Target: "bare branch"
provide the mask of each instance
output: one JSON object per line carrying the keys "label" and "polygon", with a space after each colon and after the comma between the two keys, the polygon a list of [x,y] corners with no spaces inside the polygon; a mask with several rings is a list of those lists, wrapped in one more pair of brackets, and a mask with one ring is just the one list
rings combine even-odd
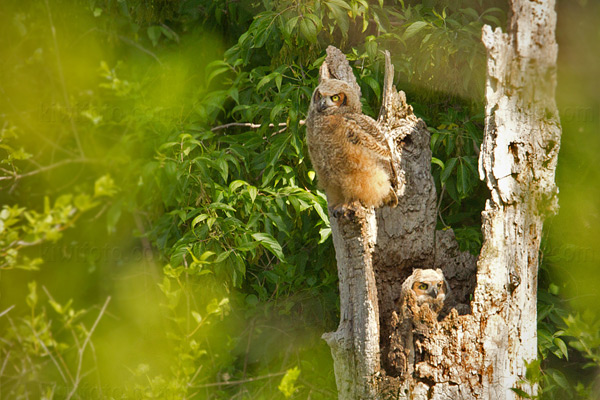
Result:
{"label": "bare branch", "polygon": [[199,385],[194,385],[193,388],[202,388],[220,386],[225,386],[242,384],[255,381],[260,380],[281,376],[286,374],[286,372],[279,372],[277,373],[273,373],[246,379],[240,380],[231,381],[223,382],[218,382]]}
{"label": "bare branch", "polygon": [[1,312],[0,313],[0,317],[4,316],[6,314],[12,310],[15,306],[16,305],[13,305],[9,307],[8,308]]}
{"label": "bare branch", "polygon": [[[32,332],[38,341],[39,343],[46,352],[58,370],[65,383],[68,383],[67,379],[63,371],[63,370],[56,359],[53,355],[52,353],[38,335],[34,328],[31,324],[28,324]],[[69,377],[71,378],[69,373]]]}
{"label": "bare branch", "polygon": [[[236,122],[226,124],[217,126],[212,128],[211,131],[215,131],[232,127],[247,127],[253,129],[258,129],[266,125],[262,124],[248,123]],[[267,127],[287,127],[287,123],[280,123],[276,124],[270,123]],[[297,123],[300,125],[304,125],[306,120],[301,120]],[[279,130],[277,133],[281,132],[286,129]]]}
{"label": "bare branch", "polygon": [[158,57],[152,52],[139,44],[124,36],[120,35],[117,37],[122,41],[138,49],[153,58],[158,64],[162,66],[162,63]]}
{"label": "bare branch", "polygon": [[83,363],[83,356],[86,348],[100,320],[104,314],[109,303],[111,299],[111,296],[108,296],[94,323],[92,327],[88,333],[83,344],[78,352],[79,358],[77,370],[73,387],[71,391],[67,397],[67,400],[71,398],[75,393],[77,389],[81,379],[81,370]]}
{"label": "bare branch", "polygon": [[7,176],[0,176],[0,181],[13,179],[16,180],[27,177],[31,176],[51,170],[60,167],[64,165],[75,163],[99,163],[102,161],[93,159],[83,158],[77,158],[75,159],[68,159],[60,161],[56,163],[41,167],[35,170],[20,174],[15,173]]}

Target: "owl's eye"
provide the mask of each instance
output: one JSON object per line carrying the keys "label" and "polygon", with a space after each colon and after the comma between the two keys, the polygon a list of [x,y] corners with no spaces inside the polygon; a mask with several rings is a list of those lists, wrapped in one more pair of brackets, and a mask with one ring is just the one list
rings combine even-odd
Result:
{"label": "owl's eye", "polygon": [[419,290],[426,290],[428,289],[428,285],[425,283],[420,283],[418,287]]}
{"label": "owl's eye", "polygon": [[334,102],[338,102],[340,100],[340,96],[336,94],[336,95],[331,96],[331,100]]}

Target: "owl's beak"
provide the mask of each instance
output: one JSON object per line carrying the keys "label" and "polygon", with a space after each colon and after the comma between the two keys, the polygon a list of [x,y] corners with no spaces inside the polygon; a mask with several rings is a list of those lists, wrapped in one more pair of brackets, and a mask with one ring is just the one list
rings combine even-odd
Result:
{"label": "owl's beak", "polygon": [[327,105],[325,101],[325,98],[321,98],[318,102],[317,105],[317,109],[319,112],[323,112],[327,107]]}
{"label": "owl's beak", "polygon": [[438,289],[437,287],[433,287],[431,290],[431,295],[434,299],[435,298],[438,296]]}

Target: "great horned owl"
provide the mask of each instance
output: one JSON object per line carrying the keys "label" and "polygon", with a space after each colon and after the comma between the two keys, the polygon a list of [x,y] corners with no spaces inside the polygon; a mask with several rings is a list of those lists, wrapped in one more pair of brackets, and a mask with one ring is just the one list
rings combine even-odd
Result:
{"label": "great horned owl", "polygon": [[323,79],[313,93],[306,121],[308,150],[320,186],[326,193],[330,210],[335,217],[351,214],[358,202],[365,206],[379,207],[384,204],[397,205],[397,197],[391,185],[391,153],[383,135],[378,128],[375,120],[362,113],[359,95],[348,83],[335,79]]}
{"label": "great horned owl", "polygon": [[414,293],[417,305],[421,306],[426,303],[429,304],[431,310],[437,313],[443,308],[444,301],[449,289],[448,285],[440,268],[435,270],[431,269],[417,269],[406,279],[402,285],[402,297],[406,296],[409,292]]}

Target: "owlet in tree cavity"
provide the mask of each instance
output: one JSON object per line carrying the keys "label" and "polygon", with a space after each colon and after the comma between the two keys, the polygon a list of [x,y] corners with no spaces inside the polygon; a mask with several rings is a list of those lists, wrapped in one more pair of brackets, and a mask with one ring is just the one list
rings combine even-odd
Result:
{"label": "owlet in tree cavity", "polygon": [[326,193],[330,211],[334,217],[352,216],[358,205],[379,207],[385,204],[396,206],[397,198],[391,184],[392,167],[390,150],[383,134],[378,128],[375,120],[362,113],[362,108],[357,91],[344,81],[333,79],[323,79],[312,95],[306,121],[308,150],[320,186]]}
{"label": "owlet in tree cavity", "polygon": [[405,281],[402,285],[402,297],[406,295],[410,291],[415,294],[417,305],[421,306],[426,303],[430,305],[431,310],[437,313],[442,310],[445,298],[449,288],[441,269],[416,269]]}

